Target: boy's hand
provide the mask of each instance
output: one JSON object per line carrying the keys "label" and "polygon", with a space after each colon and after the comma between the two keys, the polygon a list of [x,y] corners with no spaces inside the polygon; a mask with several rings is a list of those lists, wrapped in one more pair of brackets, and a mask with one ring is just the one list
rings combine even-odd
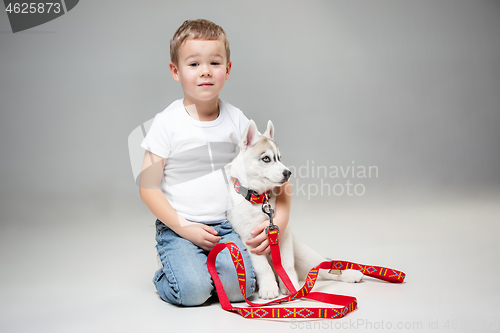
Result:
{"label": "boy's hand", "polygon": [[[260,224],[251,231],[251,233],[255,237],[249,240],[245,243],[251,247],[250,252],[255,254],[260,255],[266,254],[270,252],[270,248],[269,243],[268,236],[265,231],[265,229],[269,224],[269,220],[267,219]],[[280,238],[281,230],[280,228],[280,233],[278,237]]]}
{"label": "boy's hand", "polygon": [[[275,215],[272,222],[279,228],[278,240],[281,240],[289,221],[291,198],[291,184],[289,180],[288,182],[284,184],[277,198],[275,210]],[[250,248],[250,252],[259,255],[267,254],[271,251],[267,235],[265,229],[269,224],[269,220],[268,218],[251,231],[251,234],[255,237],[245,242]]]}
{"label": "boy's hand", "polygon": [[190,241],[204,250],[209,251],[217,244],[218,244],[221,238],[220,236],[215,236],[219,233],[209,226],[202,223],[190,222],[175,230],[174,231],[180,236]]}

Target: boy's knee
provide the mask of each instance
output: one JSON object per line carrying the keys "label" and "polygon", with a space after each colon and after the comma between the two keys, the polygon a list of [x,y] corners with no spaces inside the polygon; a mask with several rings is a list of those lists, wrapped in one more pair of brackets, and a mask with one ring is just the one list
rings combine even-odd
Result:
{"label": "boy's knee", "polygon": [[182,285],[184,286],[179,290],[179,295],[180,305],[185,306],[197,306],[201,305],[207,301],[211,297],[213,288],[211,284],[205,284],[187,283]]}
{"label": "boy's knee", "polygon": [[[245,297],[244,297],[239,285],[238,281],[229,281],[224,284],[227,297],[230,302],[241,302],[245,301]],[[246,296],[247,298],[251,297],[255,290],[256,286],[256,282],[255,277],[251,276],[247,277],[246,284]]]}
{"label": "boy's knee", "polygon": [[161,298],[165,301],[172,304],[183,306],[196,306],[201,305],[206,302],[212,293],[213,287],[210,280],[205,283],[200,283],[200,281],[189,280],[174,284],[169,282],[164,274],[158,272],[154,279],[155,286]]}
{"label": "boy's knee", "polygon": [[[245,301],[245,297],[243,296],[242,292],[238,290],[238,292],[228,292],[227,295],[229,301],[232,302],[241,302]],[[251,296],[248,289],[247,290],[247,298]]]}

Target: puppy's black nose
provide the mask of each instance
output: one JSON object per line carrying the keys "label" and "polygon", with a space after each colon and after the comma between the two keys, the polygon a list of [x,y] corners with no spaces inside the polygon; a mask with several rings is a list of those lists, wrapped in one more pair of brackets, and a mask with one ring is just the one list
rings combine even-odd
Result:
{"label": "puppy's black nose", "polygon": [[283,175],[286,183],[286,180],[287,182],[290,177],[292,172],[289,170],[285,170],[283,171]]}

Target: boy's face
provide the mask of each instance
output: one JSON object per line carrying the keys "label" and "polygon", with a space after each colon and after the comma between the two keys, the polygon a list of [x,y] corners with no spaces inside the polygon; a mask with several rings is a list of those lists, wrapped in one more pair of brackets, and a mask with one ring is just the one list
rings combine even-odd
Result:
{"label": "boy's face", "polygon": [[184,104],[188,105],[206,102],[212,102],[216,100],[226,81],[229,77],[231,66],[231,62],[226,59],[226,54],[224,44],[219,40],[200,40],[188,39],[180,46],[179,51],[178,63],[177,65],[170,62],[169,66],[174,80],[180,81],[185,97]]}

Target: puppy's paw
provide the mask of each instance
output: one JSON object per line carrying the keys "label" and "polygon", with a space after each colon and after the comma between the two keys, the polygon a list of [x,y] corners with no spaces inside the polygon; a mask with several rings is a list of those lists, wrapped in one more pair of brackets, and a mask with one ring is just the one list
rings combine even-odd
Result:
{"label": "puppy's paw", "polygon": [[[280,279],[279,284],[281,294],[286,295],[290,295],[291,293],[282,281]],[[292,283],[296,290],[299,290],[301,287],[298,281],[293,281],[292,279]]]}
{"label": "puppy's paw", "polygon": [[339,277],[340,281],[345,282],[351,283],[355,283],[360,282],[363,278],[364,275],[360,272],[361,271],[350,269],[346,269],[348,270],[343,270],[341,275]]}
{"label": "puppy's paw", "polygon": [[259,286],[259,293],[258,291],[259,298],[268,300],[269,299],[273,299],[279,296],[279,289],[276,283],[275,284],[274,286],[267,287],[263,287]]}
{"label": "puppy's paw", "polygon": [[281,282],[280,282],[279,286],[280,292],[281,294],[286,295],[290,295],[291,293],[285,285]]}

